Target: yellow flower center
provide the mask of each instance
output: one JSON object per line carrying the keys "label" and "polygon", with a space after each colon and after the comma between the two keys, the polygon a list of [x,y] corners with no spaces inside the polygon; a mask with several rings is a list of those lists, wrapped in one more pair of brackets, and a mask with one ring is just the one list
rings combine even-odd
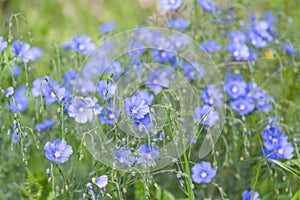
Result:
{"label": "yellow flower center", "polygon": [[134,108],[133,110],[132,108],[132,113],[135,114],[137,114],[137,110]]}
{"label": "yellow flower center", "polygon": [[283,153],[283,148],[279,148],[281,149],[278,149],[278,152],[281,156]]}
{"label": "yellow flower center", "polygon": [[51,97],[54,97],[52,98],[56,97],[55,93],[53,92],[51,92]]}
{"label": "yellow flower center", "polygon": [[119,162],[122,163],[124,163],[125,160],[123,158],[119,158]]}
{"label": "yellow flower center", "polygon": [[111,119],[114,119],[115,117],[115,115],[113,113],[109,115],[110,120]]}
{"label": "yellow flower center", "polygon": [[157,84],[158,82],[157,78],[156,80],[155,78],[153,81],[154,84]]}
{"label": "yellow flower center", "polygon": [[150,161],[152,159],[152,155],[150,154],[148,154],[147,157]]}
{"label": "yellow flower center", "polygon": [[211,98],[211,100],[210,98],[208,102],[210,103],[208,104],[213,104],[214,102],[215,101]]}
{"label": "yellow flower center", "polygon": [[235,85],[233,88],[232,86],[232,92],[235,93],[239,90],[238,89]]}
{"label": "yellow flower center", "polygon": [[175,4],[176,0],[170,0],[170,4]]}
{"label": "yellow flower center", "polygon": [[207,177],[207,173],[206,172],[202,172],[201,175],[202,178],[206,178]]}
{"label": "yellow flower center", "polygon": [[92,179],[93,184],[94,183],[96,182],[96,178],[94,176]]}
{"label": "yellow flower center", "polygon": [[162,52],[161,55],[161,57],[165,58],[167,56],[166,52]]}
{"label": "yellow flower center", "polygon": [[56,151],[54,155],[55,155],[56,158],[59,158],[61,154],[59,153],[61,152]]}
{"label": "yellow flower center", "polygon": [[79,50],[83,50],[84,48],[84,46],[83,45],[79,45]]}
{"label": "yellow flower center", "polygon": [[78,113],[80,113],[84,112],[84,108],[80,107],[78,111],[80,112]]}

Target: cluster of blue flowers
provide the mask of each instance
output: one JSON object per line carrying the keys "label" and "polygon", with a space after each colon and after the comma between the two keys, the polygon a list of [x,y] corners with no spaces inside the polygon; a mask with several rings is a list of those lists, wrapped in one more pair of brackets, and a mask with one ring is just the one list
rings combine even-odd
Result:
{"label": "cluster of blue flowers", "polygon": [[275,160],[290,159],[293,157],[294,148],[290,142],[288,142],[288,137],[284,132],[283,134],[277,126],[275,120],[270,120],[267,127],[263,130],[263,146],[264,144],[263,154],[266,158]]}
{"label": "cluster of blue flowers", "polygon": [[229,76],[224,84],[224,90],[231,99],[230,106],[231,108],[235,109],[238,115],[246,115],[254,111],[255,108],[259,110],[261,110],[267,112],[272,108],[272,104],[271,104],[274,100],[272,96],[268,95],[266,91],[259,88],[255,82],[250,82],[246,83],[243,79],[241,75],[237,75],[233,76]]}
{"label": "cluster of blue flowers", "polygon": [[155,160],[159,157],[160,153],[156,145],[141,144],[136,150],[134,155],[129,149],[120,147],[115,149],[115,159],[120,166],[132,167],[135,163],[148,167],[154,167],[155,165]]}

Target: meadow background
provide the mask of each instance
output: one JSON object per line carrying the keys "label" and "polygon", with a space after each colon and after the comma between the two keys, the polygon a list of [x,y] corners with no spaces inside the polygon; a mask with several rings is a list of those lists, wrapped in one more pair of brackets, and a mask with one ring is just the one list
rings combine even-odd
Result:
{"label": "meadow background", "polygon": [[[116,33],[142,25],[167,27],[165,23],[161,22],[159,18],[165,14],[158,10],[159,1],[115,0],[25,0],[0,0],[0,34],[13,40],[20,39],[27,41],[43,50],[44,54],[42,58],[35,62],[29,77],[31,81],[37,77],[49,74],[59,78],[71,66],[61,64],[64,53],[59,50],[61,44],[72,39],[74,34],[87,34],[94,39],[99,38],[98,28],[101,24],[111,21],[116,22],[117,28],[112,33]],[[261,156],[255,145],[251,147],[251,143],[259,143],[259,138],[248,138],[250,145],[246,146],[242,140],[231,148],[226,149],[218,163],[220,173],[213,190],[201,185],[198,189],[207,191],[207,197],[217,193],[217,199],[241,199],[241,192],[246,189],[245,185],[254,185],[261,195],[261,199],[291,199],[293,195],[296,199],[300,199],[300,191],[299,174],[300,166],[299,153],[294,155],[293,173],[281,167],[268,166],[263,161],[257,162]],[[46,171],[49,166],[49,162],[44,156],[43,146],[46,141],[41,138],[51,138],[52,130],[36,134],[34,138],[28,133],[29,139],[25,146],[26,152],[19,146],[11,146],[11,132],[14,116],[5,106],[1,106],[0,127],[0,199],[19,199],[36,198],[31,194],[39,193],[40,199],[53,199],[53,193],[52,186]],[[276,99],[276,104],[274,110],[277,118],[285,128],[285,132],[289,135],[290,141],[298,148],[300,140],[300,72],[299,57],[291,59],[277,49],[276,44],[272,44],[268,49],[272,49],[275,56],[272,60],[261,56],[254,68],[249,69],[246,65],[228,65],[220,61],[220,55],[211,55],[221,72],[235,69],[239,70],[247,79],[254,78],[257,84]],[[215,1],[220,5],[232,4],[236,9],[238,18],[247,18],[250,12],[262,13],[268,9],[278,16],[277,28],[280,33],[280,39],[292,43],[300,54],[300,0],[234,0],[232,1]],[[73,147],[75,153],[66,164],[61,167],[69,178],[69,190],[64,192],[58,199],[81,199],[83,193],[88,193],[85,186],[94,175],[107,172],[111,170],[95,161],[86,149],[78,145],[77,138],[70,137],[68,141]],[[176,199],[187,199],[186,195],[178,189],[178,178],[171,172],[153,174],[160,188],[159,193],[156,187],[150,184],[151,199]],[[198,23],[207,29],[199,29],[187,34],[199,42],[199,38],[214,38],[220,41],[219,32],[206,23],[207,14],[199,9],[197,15]],[[127,186],[126,191],[122,191],[126,199],[145,199],[144,183],[136,181]],[[264,124],[257,118],[264,118],[263,114],[256,116],[249,116],[245,122],[246,128],[258,133],[257,124]],[[31,109],[21,116],[22,121],[29,126],[34,126],[35,111]],[[11,83],[8,73],[2,73],[0,88],[5,90]],[[118,199],[115,188],[108,188],[114,199]],[[127,175],[110,172],[116,180]],[[26,81],[26,77],[23,73],[17,80],[18,84]],[[216,151],[223,152],[223,143],[217,148],[224,138],[217,143]],[[225,129],[225,135],[229,132],[241,133],[244,131]],[[216,162],[218,155],[214,154],[210,157]],[[62,180],[58,172],[56,173],[57,179]],[[52,110],[50,114],[55,114],[56,110]],[[69,134],[73,132],[69,126]],[[60,130],[57,126],[53,131]],[[262,49],[261,55],[265,55]],[[35,104],[34,99],[30,103]]]}

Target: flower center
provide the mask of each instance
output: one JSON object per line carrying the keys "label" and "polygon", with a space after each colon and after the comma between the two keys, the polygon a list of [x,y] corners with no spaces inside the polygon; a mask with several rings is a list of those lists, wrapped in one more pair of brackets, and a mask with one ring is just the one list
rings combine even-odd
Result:
{"label": "flower center", "polygon": [[86,92],[86,88],[84,87],[82,87],[81,90],[81,92]]}
{"label": "flower center", "polygon": [[281,149],[278,149],[278,152],[281,156],[283,153],[283,148],[279,148]]}
{"label": "flower center", "polygon": [[119,157],[119,162],[122,163],[124,163],[125,160],[121,157],[120,159]]}
{"label": "flower center", "polygon": [[239,54],[239,52],[237,50],[233,52],[234,57],[235,56],[238,56]]}
{"label": "flower center", "polygon": [[201,175],[202,178],[206,178],[207,177],[207,173],[206,172],[202,172]]}
{"label": "flower center", "polygon": [[57,159],[58,158],[61,156],[60,152],[56,151],[54,155]]}
{"label": "flower center", "polygon": [[192,71],[189,73],[190,77],[194,77],[195,76],[195,72],[193,71]]}
{"label": "flower center", "polygon": [[79,45],[79,50],[83,50],[84,49],[84,45],[80,44],[82,45]]}
{"label": "flower center", "polygon": [[147,156],[148,159],[151,160],[152,160],[152,155],[149,153]]}
{"label": "flower center", "polygon": [[176,0],[170,0],[170,4],[175,4]]}
{"label": "flower center", "polygon": [[137,109],[135,108],[133,108],[132,111],[133,114],[137,114]]}
{"label": "flower center", "polygon": [[272,141],[272,143],[274,143],[278,142],[278,139],[277,138],[273,138]]}
{"label": "flower center", "polygon": [[81,113],[85,110],[83,109],[85,108],[81,107],[78,109],[79,113]]}
{"label": "flower center", "polygon": [[214,102],[214,101],[211,97],[208,102],[210,102],[208,103],[212,105]]}
{"label": "flower center", "polygon": [[109,115],[110,120],[111,119],[114,119],[115,117],[115,115],[113,113]]}
{"label": "flower center", "polygon": [[51,97],[54,97],[52,98],[56,97],[55,93],[53,92],[51,92]]}
{"label": "flower center", "polygon": [[231,88],[233,89],[231,89],[233,93],[235,93],[239,90],[238,89],[235,85],[234,87]]}
{"label": "flower center", "polygon": [[167,56],[166,52],[162,52],[161,55],[161,57],[165,58]]}
{"label": "flower center", "polygon": [[158,82],[157,78],[156,80],[155,78],[153,81],[154,84],[157,84]]}
{"label": "flower center", "polygon": [[242,104],[239,106],[240,110],[245,110],[245,108],[246,108],[244,104]]}

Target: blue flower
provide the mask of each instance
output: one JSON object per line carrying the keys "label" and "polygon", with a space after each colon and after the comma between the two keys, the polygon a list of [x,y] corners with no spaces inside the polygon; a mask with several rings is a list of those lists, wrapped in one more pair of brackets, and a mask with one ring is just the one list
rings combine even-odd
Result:
{"label": "blue flower", "polygon": [[134,95],[138,96],[144,100],[145,100],[147,105],[151,105],[154,99],[154,95],[153,95],[146,90],[142,90],[138,92],[134,94]]}
{"label": "blue flower", "polygon": [[263,132],[264,147],[268,150],[271,150],[276,149],[276,146],[277,148],[280,141],[285,141],[287,142],[288,137],[284,134],[281,133],[279,129],[278,129],[276,125],[274,126],[272,126],[267,129],[266,128]]}
{"label": "blue flower", "polygon": [[136,37],[140,40],[145,42],[149,42],[151,40],[152,36],[152,30],[147,27],[135,27],[135,28],[134,32]]}
{"label": "blue flower", "polygon": [[107,72],[113,75],[114,80],[118,78],[123,72],[124,74],[124,70],[121,65],[120,62],[116,61],[115,61],[111,63],[105,71],[106,72]]}
{"label": "blue flower", "polygon": [[135,161],[135,157],[133,156],[132,155],[130,150],[125,148],[124,149],[120,149],[118,148],[116,149],[115,150],[115,160],[117,160],[119,165],[122,166],[130,166],[128,167],[132,166]]}
{"label": "blue flower", "polygon": [[282,47],[282,51],[283,50],[289,55],[293,55],[295,58],[297,55],[297,49],[293,47],[290,43],[284,43]]}
{"label": "blue flower", "polygon": [[160,0],[161,6],[163,10],[167,11],[172,10],[176,10],[181,6],[182,2],[182,0]]}
{"label": "blue flower", "polygon": [[116,27],[116,23],[114,22],[109,22],[104,24],[103,23],[100,27],[99,25],[99,31],[102,35],[103,34],[113,31]]}
{"label": "blue flower", "polygon": [[70,70],[66,71],[63,77],[63,81],[64,81],[66,87],[73,86],[75,84],[76,76],[77,78],[76,71],[73,69],[68,69]]}
{"label": "blue flower", "polygon": [[152,146],[152,148],[147,144],[145,145],[140,145],[137,149],[138,154],[137,155],[137,163],[142,164],[146,164],[144,165],[149,166],[153,165],[153,164],[158,156],[160,155],[159,151],[155,145]]}
{"label": "blue flower", "polygon": [[215,106],[218,107],[220,106],[222,101],[224,97],[222,91],[221,93],[220,89],[216,88],[216,86],[212,84],[210,84],[202,91],[201,98],[204,104],[211,106]]}
{"label": "blue flower", "polygon": [[189,43],[190,42],[189,38],[184,35],[180,34],[171,34],[169,38],[174,50],[176,51],[184,49]]}
{"label": "blue flower", "polygon": [[112,102],[109,102],[107,107],[104,107],[101,113],[100,112],[100,116],[99,119],[101,124],[108,124],[113,125],[118,117],[119,117],[119,108],[115,106]]}
{"label": "blue flower", "polygon": [[61,46],[62,49],[66,51],[72,50],[72,42],[64,42]]}
{"label": "blue flower", "polygon": [[198,0],[198,3],[203,10],[207,12],[210,12],[215,13],[216,11],[216,9],[215,4],[213,0]]}
{"label": "blue flower", "polygon": [[44,147],[45,155],[47,159],[54,162],[65,163],[69,158],[72,155],[73,151],[71,146],[67,144],[65,140],[56,139],[53,143],[49,142],[46,143]]}
{"label": "blue flower", "polygon": [[30,45],[24,41],[14,41],[12,44],[12,53],[19,57],[21,57],[23,53],[24,53],[30,49]]}
{"label": "blue flower", "polygon": [[116,84],[112,82],[108,82],[107,80],[100,80],[98,83],[96,91],[97,91],[103,100],[107,100],[113,98],[114,95],[117,88]]}
{"label": "blue flower", "polygon": [[77,83],[76,81],[76,85],[81,95],[86,96],[91,93],[94,93],[96,91],[96,87],[95,83],[91,80],[90,79],[78,78]]}
{"label": "blue flower", "polygon": [[141,56],[145,51],[146,49],[142,42],[141,42],[137,40],[132,40],[134,41],[130,41],[128,45],[128,49],[132,50],[130,51],[128,51],[128,55],[132,58],[137,58]]}
{"label": "blue flower", "polygon": [[14,92],[13,98],[11,98],[10,102],[10,106],[9,106],[11,111],[15,113],[18,112],[22,112],[27,109],[28,105],[28,97],[24,94],[26,93],[26,89],[25,85],[23,85],[16,89],[15,94]]}
{"label": "blue flower", "polygon": [[186,63],[182,65],[182,69],[185,74],[186,79],[189,83],[192,80],[197,80],[199,78],[203,77],[204,73],[203,69],[201,67],[200,68],[198,63]]}
{"label": "blue flower", "polygon": [[263,20],[259,21],[258,21],[253,24],[253,27],[256,33],[260,36],[265,40],[268,42],[272,41],[273,40],[273,36],[269,32],[269,23],[267,21]]}
{"label": "blue flower", "polygon": [[90,97],[82,98],[75,96],[77,97],[74,97],[72,102],[69,106],[68,109],[68,113],[70,117],[75,118],[75,121],[78,123],[85,124],[83,123],[89,122],[94,120],[96,115],[98,115],[101,113],[101,109],[98,104],[98,100],[94,97],[92,98]]}
{"label": "blue flower", "polygon": [[4,95],[6,96],[4,97],[9,97],[13,95],[14,93],[14,88],[11,86],[7,88]]}
{"label": "blue flower", "polygon": [[244,43],[246,42],[246,38],[245,34],[240,31],[229,31],[228,34],[228,36],[232,43],[233,42],[240,43]]}
{"label": "blue flower", "polygon": [[252,61],[256,61],[258,59],[258,55],[257,54],[253,48],[249,48],[249,56],[247,60],[247,61],[251,62]]}
{"label": "blue flower", "polygon": [[206,40],[208,41],[204,41],[200,43],[201,48],[205,51],[211,53],[217,52],[221,50],[222,49],[222,45],[218,43],[214,40]]}
{"label": "blue flower", "polygon": [[15,78],[19,76],[22,71],[22,69],[19,65],[16,65],[12,66],[12,76]]}
{"label": "blue flower", "polygon": [[186,30],[189,26],[189,22],[187,21],[183,18],[179,18],[175,19],[172,20],[170,18],[168,21],[168,25],[171,29],[172,28],[179,30]]}
{"label": "blue flower", "polygon": [[273,97],[268,95],[266,92],[267,91],[261,90],[261,91],[257,91],[254,97],[256,101],[256,107],[258,110],[262,110],[266,112],[267,112],[272,109],[271,101],[272,102],[274,101]]}
{"label": "blue flower", "polygon": [[246,115],[252,112],[255,108],[254,100],[252,98],[244,97],[240,97],[236,99],[235,99],[230,102],[230,107],[236,110],[239,115]]}
{"label": "blue flower", "polygon": [[35,130],[36,131],[45,131],[51,128],[56,122],[55,120],[46,120],[41,123],[37,124],[36,123]]}
{"label": "blue flower", "polygon": [[249,190],[245,190],[244,192],[243,190],[242,196],[242,200],[260,200],[259,195],[259,193],[255,191]]}
{"label": "blue flower", "polygon": [[196,117],[196,121],[201,123],[202,124],[209,126],[214,126],[216,122],[220,119],[219,115],[216,110],[212,107],[207,105],[205,105],[201,107],[200,106],[196,107],[194,113]]}
{"label": "blue flower", "polygon": [[29,61],[33,62],[40,58],[43,54],[43,51],[37,47],[31,47],[30,49],[22,54],[21,59],[24,63],[31,62]]}
{"label": "blue flower", "polygon": [[267,41],[265,40],[261,37],[255,32],[251,31],[247,33],[247,37],[249,42],[257,48],[262,48],[267,46]]}
{"label": "blue flower", "polygon": [[149,115],[145,115],[144,118],[138,119],[134,121],[135,128],[136,127],[138,128],[140,132],[149,132],[153,125],[153,124]]}
{"label": "blue flower", "polygon": [[250,53],[248,46],[246,44],[238,42],[230,42],[226,47],[226,48],[228,51],[233,57],[236,61],[244,60],[247,61],[249,59]]}
{"label": "blue flower", "polygon": [[275,148],[276,152],[276,158],[277,160],[282,159],[288,159],[288,160],[292,158],[293,156],[294,149],[291,143],[290,143],[285,140],[280,140],[280,141],[276,149]]}
{"label": "blue flower", "polygon": [[58,83],[54,81],[49,77],[48,78],[48,82],[43,85],[42,95],[43,95],[46,101],[51,104],[52,103],[56,102],[58,99],[60,102],[64,100],[64,98],[68,97],[70,96],[70,92],[64,87]]}
{"label": "blue flower", "polygon": [[166,50],[160,49],[153,49],[151,53],[152,58],[156,61],[163,62],[167,62],[174,57],[175,57],[175,54],[172,52]]}
{"label": "blue flower", "polygon": [[149,107],[146,102],[146,101],[141,98],[138,96],[133,96],[129,98],[126,98],[124,101],[124,107],[126,114],[127,114],[135,118],[135,119],[139,119],[144,118],[144,117],[148,112],[149,114]]}
{"label": "blue flower", "polygon": [[74,51],[83,55],[88,55],[92,53],[96,48],[96,47],[91,38],[86,35],[75,35],[72,39],[72,45],[71,43],[72,48]]}
{"label": "blue flower", "polygon": [[108,183],[108,176],[106,175],[102,175],[98,177],[95,181],[95,183],[99,188],[104,189]]}
{"label": "blue flower", "polygon": [[160,69],[156,71],[152,70],[149,73],[148,80],[148,84],[147,84],[154,93],[155,94],[159,94],[161,91],[163,87],[168,87],[169,85],[169,81],[168,76],[173,72],[167,68],[165,69]]}
{"label": "blue flower", "polygon": [[227,80],[224,84],[224,90],[231,98],[235,99],[239,97],[244,96],[246,93],[247,84],[246,83],[242,78],[241,76],[234,76],[236,77],[231,77],[227,79]]}
{"label": "blue flower", "polygon": [[192,174],[191,176],[193,181],[196,183],[209,183],[214,178],[216,174],[216,170],[213,168],[209,162],[202,161],[202,162],[196,164],[191,168]]}
{"label": "blue flower", "polygon": [[16,55],[19,58],[25,63],[29,62],[30,61],[34,61],[41,57],[43,54],[43,52],[37,47],[32,47],[24,41],[14,41],[12,44],[12,53]]}
{"label": "blue flower", "polygon": [[84,65],[82,71],[82,72],[84,79],[88,79],[99,78],[100,76],[103,72],[103,66],[105,66],[105,62],[104,59],[98,58],[97,57],[95,58],[89,59]]}
{"label": "blue flower", "polygon": [[6,47],[7,49],[8,43],[4,40],[3,36],[0,36],[0,54]]}

